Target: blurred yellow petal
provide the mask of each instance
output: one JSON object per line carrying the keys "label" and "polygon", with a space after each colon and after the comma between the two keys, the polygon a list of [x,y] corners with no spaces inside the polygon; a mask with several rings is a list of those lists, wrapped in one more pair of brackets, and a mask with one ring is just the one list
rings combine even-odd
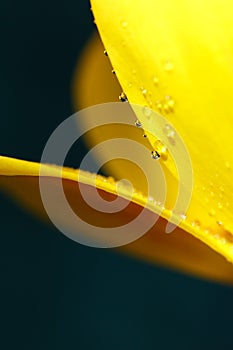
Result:
{"label": "blurred yellow petal", "polygon": [[[44,165],[6,157],[0,157],[0,188],[15,197],[29,209],[43,218],[47,219],[47,215],[45,211],[41,200],[39,186],[39,173],[42,167],[44,176],[51,190],[55,195],[58,188],[58,182],[62,173],[63,188],[68,201],[73,210],[76,214],[94,225],[103,225],[106,227],[116,227],[124,224],[136,216],[141,209],[142,198],[135,196],[133,201],[120,212],[113,215],[105,213],[98,212],[91,207],[84,201],[80,192],[80,187],[77,186],[77,170],[50,165]],[[165,220],[161,218],[157,222],[146,235],[134,242],[121,248],[121,250],[141,258],[159,263],[166,266],[179,269],[184,272],[215,280],[222,282],[233,283],[233,267],[220,256],[204,244],[178,227],[172,236],[164,234]],[[110,181],[98,175],[96,182],[88,172],[83,172],[79,178],[81,187],[91,195],[97,186],[102,197],[106,200],[112,200],[116,193],[116,185],[113,180]],[[56,207],[57,215],[63,217],[63,213],[59,211],[59,206]],[[123,202],[129,194],[125,192],[121,199]],[[152,211],[148,210],[148,215],[154,215]]]}
{"label": "blurred yellow petal", "polygon": [[[233,159],[232,148],[232,105],[233,61],[232,50],[233,34],[232,17],[233,3],[229,0],[204,3],[200,0],[192,2],[166,0],[162,1],[146,0],[141,2],[122,0],[121,4],[107,0],[91,0],[92,8],[98,29],[118,79],[130,102],[147,106],[164,115],[176,128],[186,144],[192,161],[194,173],[194,188],[191,203],[182,227],[209,245],[232,262],[233,258],[233,204],[232,195],[233,191],[232,176]],[[156,136],[156,122],[149,125],[146,117],[141,116],[141,121],[144,127]],[[169,158],[165,165],[173,173],[172,163]],[[149,137],[152,147],[155,138]]]}

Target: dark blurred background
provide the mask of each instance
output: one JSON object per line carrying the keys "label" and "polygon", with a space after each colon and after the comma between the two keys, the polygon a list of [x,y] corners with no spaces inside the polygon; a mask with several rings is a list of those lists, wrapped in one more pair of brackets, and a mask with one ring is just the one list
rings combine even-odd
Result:
{"label": "dark blurred background", "polygon": [[[0,280],[0,349],[32,349],[36,350],[67,349],[135,349],[233,349],[233,334],[231,322],[233,310],[233,288],[200,280],[151,265],[117,254],[111,250],[97,249],[82,246],[68,239],[54,228],[48,226],[37,220],[17,206],[7,197],[1,195]],[[87,0],[68,0],[62,3],[54,0],[35,2],[30,1],[2,0],[0,4],[0,26],[1,40],[0,71],[1,125],[0,150],[1,154],[31,160],[39,161],[46,141],[56,126],[74,112],[71,101],[71,80],[77,60],[94,28]]]}

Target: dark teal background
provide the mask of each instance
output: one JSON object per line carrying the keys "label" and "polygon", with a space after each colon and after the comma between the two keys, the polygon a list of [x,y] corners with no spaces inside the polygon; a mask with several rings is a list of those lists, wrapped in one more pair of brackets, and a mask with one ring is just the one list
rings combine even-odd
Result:
{"label": "dark teal background", "polygon": [[[162,349],[233,349],[233,329],[232,325],[233,303],[233,289],[186,276],[119,255],[110,250],[95,249],[82,246],[68,239],[54,228],[50,228],[32,217],[2,194],[1,198],[0,273],[0,349],[40,350],[63,349],[139,350]],[[1,38],[0,73],[1,125],[0,154],[38,161],[46,141],[53,130],[60,122],[73,113],[70,95],[70,86],[74,67],[87,39],[94,29],[87,1],[68,0],[62,4],[54,0],[35,2],[29,1],[2,0],[0,4],[0,28]]]}

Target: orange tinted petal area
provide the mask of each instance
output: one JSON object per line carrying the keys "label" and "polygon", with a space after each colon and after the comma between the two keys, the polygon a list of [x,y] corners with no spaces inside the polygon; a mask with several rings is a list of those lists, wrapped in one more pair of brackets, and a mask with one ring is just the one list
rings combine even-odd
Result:
{"label": "orange tinted petal area", "polygon": [[[175,268],[187,273],[222,282],[233,283],[233,267],[223,258],[201,242],[178,227],[172,234],[168,235],[164,233],[166,221],[160,217],[156,224],[143,237],[132,243],[119,248],[121,251],[126,252],[149,261],[155,262],[164,266]],[[131,202],[122,211],[112,214],[99,212],[87,205],[80,192],[82,188],[90,197],[97,187],[100,194],[105,200],[110,201],[116,197],[114,191],[115,185],[113,181],[109,184],[107,178],[99,177],[95,183],[93,177],[88,173],[82,172],[80,179],[79,186],[77,186],[77,170],[48,165],[44,165],[44,179],[48,184],[50,191],[56,194],[61,172],[64,192],[69,203],[72,209],[79,217],[93,225],[105,227],[116,227],[127,223],[138,215],[142,209],[137,199]],[[40,164],[13,159],[5,157],[0,157],[0,188],[41,218],[48,219],[48,218],[41,200],[39,186],[39,176]],[[62,217],[63,213],[59,211],[59,204],[57,207],[57,215]],[[155,213],[147,209],[148,218]],[[121,197],[121,203],[126,200],[127,194]]]}

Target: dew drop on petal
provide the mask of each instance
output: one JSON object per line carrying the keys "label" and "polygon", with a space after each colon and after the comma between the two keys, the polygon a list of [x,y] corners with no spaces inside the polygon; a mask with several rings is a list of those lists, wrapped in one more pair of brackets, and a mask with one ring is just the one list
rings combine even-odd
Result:
{"label": "dew drop on petal", "polygon": [[223,226],[223,222],[218,220],[217,222],[216,220],[217,225],[221,227]]}
{"label": "dew drop on petal", "polygon": [[168,156],[168,151],[166,146],[159,140],[158,140],[154,142],[153,146],[154,148],[161,157],[162,160],[167,160]]}
{"label": "dew drop on petal", "polygon": [[144,108],[143,106],[143,112],[144,116],[148,118],[149,117],[150,117],[152,112],[151,109],[145,106]]}
{"label": "dew drop on petal", "polygon": [[151,153],[151,157],[154,159],[159,159],[160,157],[159,153],[157,151],[153,150]]}
{"label": "dew drop on petal", "polygon": [[128,22],[126,21],[122,21],[121,24],[123,28],[126,28],[128,26]]}
{"label": "dew drop on petal", "polygon": [[136,120],[135,125],[136,127],[141,128],[142,126],[141,122],[138,120]]}
{"label": "dew drop on petal", "polygon": [[228,161],[226,161],[225,164],[226,168],[229,169],[231,168],[230,162]]}
{"label": "dew drop on petal", "polygon": [[217,214],[216,213],[214,209],[210,209],[209,214],[208,212],[209,216],[213,217]]}
{"label": "dew drop on petal", "polygon": [[183,220],[187,219],[186,218],[186,214],[184,213],[180,213],[178,216]]}
{"label": "dew drop on petal", "polygon": [[141,91],[143,96],[146,96],[147,92],[147,91],[148,90],[143,87],[141,87]]}
{"label": "dew drop on petal", "polygon": [[159,82],[159,80],[157,76],[154,76],[153,79],[153,84],[156,86],[158,86]]}
{"label": "dew drop on petal", "polygon": [[123,91],[119,97],[119,100],[122,102],[128,102],[128,100],[126,95]]}
{"label": "dew drop on petal", "polygon": [[197,229],[199,229],[201,225],[200,222],[201,221],[195,220],[191,222],[192,227],[193,227]]}
{"label": "dew drop on petal", "polygon": [[168,60],[164,62],[164,68],[166,72],[171,72],[174,68],[174,64],[170,61]]}
{"label": "dew drop on petal", "polygon": [[163,129],[163,131],[167,138],[170,143],[170,144],[175,145],[175,136],[176,134],[174,129],[168,124],[166,124]]}

